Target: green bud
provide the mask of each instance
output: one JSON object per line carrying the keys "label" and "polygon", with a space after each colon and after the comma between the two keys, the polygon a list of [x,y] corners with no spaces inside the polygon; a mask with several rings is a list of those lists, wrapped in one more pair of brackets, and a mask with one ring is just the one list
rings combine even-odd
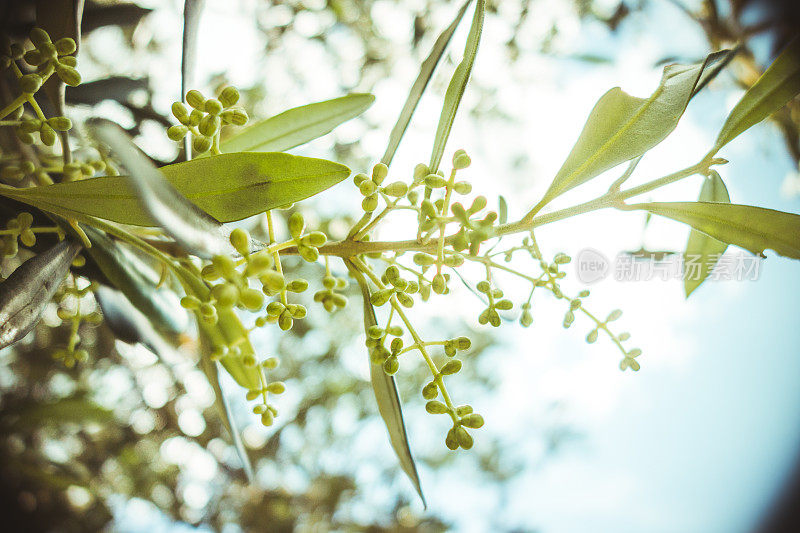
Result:
{"label": "green bud", "polygon": [[55,47],[56,51],[59,56],[63,56],[72,54],[76,51],[77,47],[76,43],[73,39],[68,37],[64,37],[55,42]]}
{"label": "green bud", "polygon": [[197,136],[193,135],[192,142],[192,147],[195,152],[199,153],[203,153],[207,151],[211,148],[212,141],[209,137],[201,136]]}
{"label": "green bud", "polygon": [[454,427],[448,431],[445,442],[446,446],[451,450],[456,450],[459,445],[456,433],[456,428]]}
{"label": "green bud", "polygon": [[473,438],[469,434],[463,427],[460,426],[456,428],[456,438],[459,445],[466,450],[470,450],[473,445]]}
{"label": "green bud", "polygon": [[220,115],[220,118],[225,122],[232,125],[241,126],[245,125],[248,121],[249,117],[247,113],[244,109],[238,108],[234,108],[223,111]]}
{"label": "green bud", "polygon": [[358,185],[360,193],[366,197],[372,195],[377,189],[376,184],[371,180],[364,180]]}
{"label": "green bud", "polygon": [[438,294],[442,294],[446,291],[447,287],[446,282],[444,277],[441,273],[437,273],[434,277],[431,285],[434,292]]}
{"label": "green bud", "polygon": [[461,254],[457,253],[452,253],[454,254],[449,255],[444,258],[444,265],[452,267],[458,267],[464,264],[464,258]]}
{"label": "green bud", "polygon": [[47,123],[54,129],[57,131],[69,131],[72,127],[72,123],[70,119],[66,117],[62,116],[58,116],[47,119]]}
{"label": "green bud", "polygon": [[471,347],[471,340],[467,337],[462,336],[455,339],[454,340],[457,349],[462,351],[467,350]]}
{"label": "green bud", "polygon": [[503,310],[503,311],[512,309],[513,308],[513,304],[510,300],[506,299],[504,299],[496,302],[495,303],[495,308],[499,310]]}
{"label": "green bud", "polygon": [[204,115],[202,112],[196,109],[192,109],[187,119],[187,125],[193,126],[197,126],[200,122]]}
{"label": "green bud", "polygon": [[456,415],[459,417],[464,417],[472,413],[473,412],[473,408],[469,405],[461,405],[456,408]]}
{"label": "green bud", "polygon": [[287,308],[283,303],[278,301],[273,302],[269,303],[266,310],[269,316],[279,316]]}
{"label": "green bud", "polygon": [[431,414],[444,414],[449,412],[449,410],[445,404],[436,400],[432,400],[427,402],[425,407],[427,412]]}
{"label": "green bud", "polygon": [[590,331],[588,335],[586,337],[586,341],[589,343],[595,343],[598,338],[598,331],[599,330],[595,329],[591,331]]}
{"label": "green bud", "polygon": [[447,182],[444,178],[436,174],[430,174],[425,177],[425,186],[432,188],[441,188],[445,186]]}
{"label": "green bud", "polygon": [[369,179],[367,175],[363,173],[358,173],[353,176],[353,180],[354,184],[359,188],[361,184]]}
{"label": "green bud", "polygon": [[419,191],[415,190],[411,190],[413,191],[408,192],[407,197],[408,201],[413,205],[417,205],[416,204],[419,199]]}
{"label": "green bud", "polygon": [[395,354],[399,352],[403,349],[403,342],[401,338],[398,337],[393,339],[390,345],[390,349],[393,354]]}
{"label": "green bud", "polygon": [[57,74],[65,84],[71,86],[75,86],[79,85],[81,81],[81,77],[79,73],[75,68],[61,64],[56,67]]}
{"label": "green bud", "polygon": [[412,297],[407,294],[403,292],[396,293],[398,302],[403,306],[407,308],[413,307],[414,301]]}
{"label": "green bud", "polygon": [[335,293],[331,296],[331,300],[334,304],[335,305],[340,308],[344,308],[347,304],[347,298],[343,295],[336,293]]}
{"label": "green bud", "polygon": [[275,369],[279,365],[279,361],[278,358],[274,357],[269,357],[262,362],[262,366],[266,369]]}
{"label": "green bud", "polygon": [[299,293],[304,292],[308,287],[308,281],[304,279],[297,279],[292,281],[286,286],[286,290],[290,292]]}
{"label": "green bud", "polygon": [[397,357],[391,356],[383,363],[383,368],[386,374],[391,375],[395,374],[399,369],[399,362]]}
{"label": "green bud", "polygon": [[19,236],[20,241],[24,246],[29,247],[34,246],[36,242],[36,238],[35,234],[31,229],[27,228],[22,231]]}
{"label": "green bud", "polygon": [[298,212],[294,212],[290,217],[288,221],[288,228],[291,234],[295,238],[299,238],[303,231],[305,226],[304,218],[302,214]]}
{"label": "green bud", "polygon": [[38,66],[46,62],[48,60],[37,50],[30,50],[24,53],[23,59],[30,65],[33,66]]}
{"label": "green bud", "polygon": [[618,337],[620,341],[624,341],[629,339],[630,337],[630,333],[626,332],[622,332]]}
{"label": "green bud", "polygon": [[384,329],[377,325],[373,325],[368,328],[366,332],[368,337],[372,339],[380,339],[384,334]]}
{"label": "green bud", "polygon": [[406,195],[408,191],[408,187],[406,183],[400,181],[396,181],[382,188],[383,192],[389,196],[396,197],[402,197]]}
{"label": "green bud", "polygon": [[371,212],[377,209],[378,203],[378,197],[375,193],[371,195],[366,197],[362,201],[362,209],[366,212]]}
{"label": "green bud", "polygon": [[189,112],[185,105],[181,102],[176,102],[172,104],[171,110],[173,114],[177,119],[181,120],[189,117]]}
{"label": "green bud", "polygon": [[205,99],[201,92],[197,90],[191,90],[186,93],[185,102],[196,110],[203,111],[205,104]]}
{"label": "green bud", "polygon": [[457,150],[453,157],[453,167],[456,169],[462,169],[466,168],[471,164],[471,160],[464,150]]}
{"label": "green bud", "polygon": [[417,164],[414,169],[413,175],[414,181],[420,181],[424,179],[430,172],[430,170],[428,166],[424,164]]}
{"label": "green bud", "polygon": [[606,319],[606,322],[610,322],[619,319],[622,315],[622,311],[618,309],[616,309],[611,312]]}
{"label": "green bud", "polygon": [[248,231],[242,228],[236,228],[232,230],[229,238],[231,244],[240,254],[245,255],[249,253],[249,249],[250,237]]}
{"label": "green bud", "polygon": [[468,211],[469,214],[473,214],[478,212],[485,208],[487,204],[487,199],[483,196],[477,196],[473,201]]}
{"label": "green bud", "polygon": [[422,395],[424,399],[429,400],[434,400],[438,395],[438,388],[435,382],[430,382],[424,386],[422,390]]}
{"label": "green bud", "polygon": [[632,348],[626,355],[630,358],[634,358],[639,356],[642,352],[642,350],[638,348]]}
{"label": "green bud", "polygon": [[77,64],[77,58],[73,56],[64,56],[59,58],[58,57],[57,62],[61,65],[75,68]]}
{"label": "green bud", "polygon": [[478,414],[470,414],[460,419],[460,423],[464,426],[469,428],[476,429],[481,428],[484,424],[484,420],[482,416]]}
{"label": "green bud", "polygon": [[267,251],[260,251],[247,257],[247,266],[245,271],[248,277],[259,276],[262,274],[273,265],[273,258]]}
{"label": "green bud", "polygon": [[376,292],[372,294],[370,300],[373,305],[379,307],[387,303],[394,293],[394,289],[384,289]]}
{"label": "green bud", "polygon": [[242,305],[249,310],[253,311],[258,310],[264,305],[264,294],[261,292],[251,288],[247,288],[241,291],[240,298]]}
{"label": "green bud", "polygon": [[463,195],[469,194],[472,190],[472,186],[470,183],[463,181],[454,183],[453,190],[457,193]]}
{"label": "green bud", "polygon": [[436,212],[435,208],[433,204],[430,200],[426,199],[421,202],[420,209],[423,215],[429,218],[433,218],[436,216]]}
{"label": "green bud", "polygon": [[444,345],[444,351],[447,356],[452,357],[456,355],[456,349],[455,344],[451,341],[446,341]]}
{"label": "green bud", "polygon": [[43,29],[39,27],[34,27],[31,31],[29,35],[31,41],[37,48],[43,46],[44,44],[51,43],[50,35]]}
{"label": "green bud", "polygon": [[22,76],[18,81],[20,88],[24,93],[31,94],[36,93],[42,85],[43,81],[42,77],[37,74],[27,74]]}
{"label": "green bud", "polygon": [[53,146],[56,139],[56,135],[54,129],[44,122],[41,127],[39,131],[40,138],[43,143],[48,146]]}
{"label": "green bud", "polygon": [[285,392],[285,383],[278,381],[267,384],[266,389],[268,393],[279,395]]}
{"label": "green bud", "polygon": [[424,253],[418,251],[413,257],[414,263],[420,266],[427,266],[432,265],[435,261],[434,257]]}
{"label": "green bud", "polygon": [[283,290],[285,286],[285,280],[282,274],[281,274],[275,270],[269,270],[262,275],[259,279],[263,286],[264,286],[265,292],[274,294]]}
{"label": "green bud", "polygon": [[218,99],[221,104],[225,107],[229,107],[236,104],[240,98],[240,94],[237,88],[232,86],[228,86],[220,92]]}
{"label": "green bud", "polygon": [[303,237],[302,241],[303,243],[313,247],[319,247],[323,245],[327,242],[327,237],[324,232],[318,231],[314,231]]}
{"label": "green bud", "polygon": [[223,106],[219,100],[211,98],[207,100],[206,99],[204,107],[204,111],[212,115],[217,115],[222,112]]}
{"label": "green bud", "polygon": [[233,284],[228,282],[216,285],[211,290],[211,296],[215,299],[217,307],[224,308],[231,308],[236,304],[240,296],[240,290]]}
{"label": "green bud", "polygon": [[272,413],[270,410],[266,410],[261,416],[261,424],[267,427],[271,426],[274,422],[274,418]]}
{"label": "green bud", "polygon": [[380,185],[388,175],[388,167],[383,163],[379,163],[373,166],[372,173],[372,180],[376,185]]}
{"label": "green bud", "polygon": [[219,116],[210,114],[203,117],[200,121],[198,127],[199,132],[204,135],[208,137],[213,137],[218,131],[221,124],[221,120]]}
{"label": "green bud", "polygon": [[298,248],[298,252],[301,258],[308,262],[315,262],[319,257],[319,252],[317,248],[304,245],[299,245]]}
{"label": "green bud", "polygon": [[562,253],[558,253],[554,258],[554,263],[559,264],[566,264],[570,262],[571,261],[571,257],[566,254]]}
{"label": "green bud", "polygon": [[278,322],[280,328],[284,331],[290,330],[293,324],[293,319],[291,315],[288,311],[284,311],[280,316]]}
{"label": "green bud", "polygon": [[173,141],[181,141],[185,137],[189,130],[186,126],[182,125],[175,125],[168,128],[167,133],[168,138]]}
{"label": "green bud", "polygon": [[461,360],[454,359],[449,361],[441,368],[440,373],[443,375],[450,375],[459,372],[462,367]]}
{"label": "green bud", "polygon": [[257,389],[251,389],[246,393],[246,397],[247,401],[252,401],[256,399],[261,393],[261,391]]}

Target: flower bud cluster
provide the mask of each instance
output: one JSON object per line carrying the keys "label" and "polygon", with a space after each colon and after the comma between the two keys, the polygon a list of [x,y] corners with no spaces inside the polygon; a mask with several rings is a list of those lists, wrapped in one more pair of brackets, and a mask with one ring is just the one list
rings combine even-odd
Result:
{"label": "flower bud cluster", "polygon": [[325,310],[329,312],[333,312],[346,306],[348,301],[345,295],[335,291],[347,288],[347,282],[345,278],[338,278],[326,273],[322,280],[323,288],[314,294],[314,301],[322,304]]}
{"label": "flower bud cluster", "polygon": [[73,125],[68,117],[58,116],[43,120],[37,119],[25,119],[21,120],[16,131],[17,136],[24,144],[33,144],[35,141],[33,134],[37,132],[42,143],[48,146],[53,146],[56,139],[56,131],[69,131]]}
{"label": "flower bud cluster", "polygon": [[398,198],[405,197],[409,191],[408,185],[402,181],[396,181],[386,185],[382,185],[388,175],[388,167],[382,163],[378,163],[372,169],[371,177],[363,173],[356,174],[353,179],[363,197],[362,204],[362,209],[366,212],[370,213],[377,209],[379,202],[379,195],[383,194],[389,197]]}
{"label": "flower bud cluster", "polygon": [[375,292],[371,295],[371,303],[378,307],[385,305],[394,296],[403,307],[410,308],[415,304],[412,295],[419,291],[419,286],[417,282],[412,280],[410,281],[403,279],[400,275],[399,270],[396,265],[391,265],[386,270],[382,278],[382,282],[390,286]]}
{"label": "flower bud cluster", "polygon": [[222,90],[216,98],[206,98],[199,90],[189,90],[185,96],[185,101],[192,108],[191,112],[182,102],[175,102],[172,106],[172,114],[181,124],[168,127],[167,134],[172,141],[181,141],[188,133],[192,133],[192,149],[197,153],[204,153],[210,150],[218,137],[223,124],[241,126],[246,124],[249,118],[245,110],[235,106],[239,99],[239,92],[235,87],[229,86]]}
{"label": "flower bud cluster", "polygon": [[6,231],[2,234],[0,242],[2,245],[0,248],[3,257],[15,257],[19,249],[19,244],[28,247],[34,246],[36,242],[36,236],[34,231],[31,227],[33,220],[33,216],[27,212],[22,212],[16,217],[8,221],[6,225]]}
{"label": "flower bud cluster", "polygon": [[318,248],[326,243],[327,239],[325,233],[318,231],[313,231],[307,234],[303,235],[305,227],[305,221],[303,216],[300,212],[295,212],[289,217],[288,226],[292,239],[297,247],[299,255],[307,262],[315,262],[319,257],[319,253]]}
{"label": "flower bud cluster", "polygon": [[495,327],[499,327],[501,323],[501,319],[499,311],[507,311],[513,309],[513,304],[510,300],[503,298],[504,294],[502,290],[492,287],[489,281],[484,280],[477,284],[476,289],[487,296],[488,301],[488,305],[481,313],[478,320],[480,324],[484,325],[488,323]]}
{"label": "flower bud cluster", "polygon": [[12,44],[3,56],[0,56],[0,66],[6,68],[14,61],[22,59],[31,66],[36,68],[34,72],[26,74],[19,78],[19,86],[23,93],[31,95],[37,92],[41,87],[46,79],[54,72],[66,85],[75,86],[80,85],[81,77],[75,68],[77,61],[73,54],[76,52],[77,46],[73,39],[67,37],[60,39],[53,43],[48,33],[40,28],[33,28],[29,35],[31,43],[34,45],[34,49],[26,51],[18,44]]}

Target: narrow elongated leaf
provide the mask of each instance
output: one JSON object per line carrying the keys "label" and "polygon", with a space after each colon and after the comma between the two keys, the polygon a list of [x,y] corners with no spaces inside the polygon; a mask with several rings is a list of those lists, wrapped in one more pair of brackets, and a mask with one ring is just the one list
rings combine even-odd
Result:
{"label": "narrow elongated leaf", "polygon": [[93,120],[90,127],[97,139],[109,147],[113,156],[117,158],[130,173],[130,182],[147,214],[188,251],[200,257],[210,258],[216,255],[235,253],[229,242],[223,235],[221,223],[182,196],[164,177],[148,158],[142,154],[120,127],[108,120]]}
{"label": "narrow elongated leaf", "polygon": [[391,132],[388,145],[381,161],[389,167],[420,100],[436,68],[471,1],[467,0],[462,6],[451,23],[437,38],[428,56],[422,64],[418,76],[413,84],[396,123]]}
{"label": "narrow elongated leaf", "polygon": [[371,94],[355,93],[346,96],[293,108],[248,127],[220,144],[223,152],[244,152],[248,151],[269,152],[281,152],[308,142],[328,133],[342,123],[359,115],[372,105],[375,97]]}
{"label": "narrow elongated leaf", "polygon": [[151,271],[150,267],[124,247],[94,228],[88,226],[83,229],[92,243],[87,252],[110,282],[125,295],[130,302],[149,319],[156,328],[169,333],[178,334],[185,332],[188,324],[186,311],[182,308],[176,295],[170,290],[157,288],[155,282],[147,277],[147,273]]}
{"label": "narrow elongated leaf", "polygon": [[[232,222],[310,197],[347,178],[351,171],[346,166],[325,160],[280,153],[234,153],[207,157],[162,167],[159,170],[169,184],[188,200],[220,222]],[[148,226],[155,224],[143,207],[129,178],[122,176],[96,178],[27,189],[0,188],[0,194],[34,205],[82,213],[121,223]]]}
{"label": "narrow elongated leaf", "polygon": [[218,365],[209,358],[210,348],[207,338],[201,335],[201,342],[205,352],[200,359],[199,366],[206,376],[215,393],[215,405],[223,423],[231,436],[233,443],[241,462],[248,481],[252,482],[254,478],[253,468],[247,450],[243,444],[239,430],[232,412],[230,404],[224,392],[219,379],[219,370]]}
{"label": "narrow elongated leaf", "polygon": [[50,300],[68,273],[71,262],[82,246],[69,240],[63,240],[48,250],[29,259],[16,268],[7,279],[0,284],[0,349],[10,345],[24,337],[38,322],[45,306]]}
{"label": "narrow elongated leaf", "polygon": [[752,126],[763,120],[785,105],[790,100],[800,92],[800,37],[795,37],[764,73],[746,92],[728,116],[711,151],[712,155],[737,136]]}
{"label": "narrow elongated leaf", "polygon": [[[197,42],[197,35],[202,12],[205,4],[205,0],[185,0],[183,14],[183,31],[181,65],[181,99],[185,99],[186,94],[194,82],[194,73],[196,68]],[[187,136],[184,140],[184,147],[187,155],[186,159],[191,159],[191,136]]]}
{"label": "narrow elongated leaf", "polygon": [[644,99],[631,96],[618,87],[612,89],[602,96],[593,109],[575,145],[535,211],[559,195],[626,161],[636,158],[662,141],[674,130],[708,67],[715,71],[720,53],[709,55],[702,65],[672,65],[665,67],[659,86],[649,98]]}
{"label": "narrow elongated leaf", "polygon": [[755,254],[762,254],[767,249],[771,249],[783,256],[800,260],[800,215],[747,205],[704,202],[662,202],[635,204],[625,208],[643,210],[684,223],[720,241],[741,247]]}
{"label": "narrow elongated leaf", "polygon": [[437,129],[429,167],[432,173],[437,170],[443,156],[446,144],[449,137],[456,114],[471,74],[478,48],[482,32],[484,18],[485,0],[478,0],[476,6],[463,57],[452,76],[445,95],[444,102]]}
{"label": "narrow elongated leaf", "polygon": [[[413,484],[424,505],[426,504],[415,462],[411,451],[403,418],[401,403],[394,378],[385,373],[381,365],[374,364],[368,361],[370,368],[370,377],[379,412],[385,423],[393,450],[398,458],[401,467]],[[346,260],[346,265],[351,274],[357,281],[362,293],[365,330],[378,323],[370,298],[370,291],[366,280],[361,272],[350,262]]]}
{"label": "narrow elongated leaf", "polygon": [[[687,297],[702,284],[712,271],[719,258],[727,248],[727,244],[692,228],[684,254],[684,290]],[[711,171],[710,175],[703,183],[699,197],[699,202],[715,202],[730,203],[730,198],[726,187],[720,175],[715,171]]]}

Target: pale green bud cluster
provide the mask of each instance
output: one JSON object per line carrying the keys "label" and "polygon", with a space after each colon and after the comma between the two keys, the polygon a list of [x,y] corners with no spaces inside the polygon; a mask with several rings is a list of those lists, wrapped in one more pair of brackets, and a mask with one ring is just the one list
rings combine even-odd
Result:
{"label": "pale green bud cluster", "polygon": [[490,211],[481,218],[474,216],[486,207],[488,201],[482,196],[477,196],[468,209],[459,203],[454,203],[451,207],[451,212],[461,227],[455,236],[453,247],[456,251],[468,250],[471,255],[478,255],[482,243],[494,236],[493,227],[497,220],[498,216],[496,212]]}
{"label": "pale green bud cluster", "polygon": [[305,221],[303,216],[300,212],[295,212],[289,217],[288,226],[292,239],[297,247],[298,253],[305,261],[314,262],[319,258],[319,247],[324,245],[327,241],[326,235],[320,231],[313,231],[307,234],[303,235],[305,227]]}
{"label": "pale green bud cluster", "polygon": [[384,186],[383,184],[388,175],[388,168],[384,163],[379,163],[372,167],[371,177],[361,173],[356,174],[353,178],[355,184],[364,198],[361,205],[363,210],[368,213],[376,210],[379,203],[380,193],[389,197],[402,198],[408,193],[409,189],[408,185],[401,181],[393,182]]}
{"label": "pale green bud cluster", "polygon": [[385,305],[394,296],[403,307],[410,308],[415,304],[412,295],[419,291],[419,284],[415,281],[410,281],[403,279],[400,275],[399,270],[396,265],[391,265],[386,270],[382,278],[382,282],[390,286],[375,292],[371,295],[371,303],[379,307]]}
{"label": "pale green bud cluster", "polygon": [[1,247],[0,248],[3,257],[15,257],[19,249],[19,244],[28,247],[34,246],[36,242],[36,236],[31,226],[34,217],[28,212],[22,212],[16,217],[8,221],[5,228],[8,233],[3,234],[0,238]]}
{"label": "pale green bud cluster", "polygon": [[44,170],[36,167],[31,161],[24,161],[17,165],[11,164],[3,167],[0,171],[0,177],[6,180],[19,182],[27,177],[33,179],[38,185],[48,185],[53,183],[49,175]]}
{"label": "pale green bud cluster", "polygon": [[499,311],[507,311],[513,309],[513,304],[510,300],[503,298],[504,294],[502,290],[492,287],[489,281],[482,281],[477,284],[476,289],[487,297],[488,305],[481,313],[478,320],[480,324],[484,325],[488,323],[495,327],[499,327],[501,323],[501,319]]}
{"label": "pale green bud cluster", "polygon": [[17,136],[24,144],[33,144],[35,141],[33,134],[37,132],[42,143],[48,146],[53,146],[56,139],[56,131],[68,131],[72,126],[70,119],[62,116],[57,116],[45,120],[33,119],[25,119],[21,120],[16,131]]}
{"label": "pale green bud cluster", "polygon": [[206,98],[199,90],[189,90],[185,96],[186,103],[191,107],[191,112],[182,102],[175,102],[172,106],[173,116],[181,123],[167,129],[167,136],[174,141],[180,141],[191,132],[192,136],[192,149],[197,153],[204,153],[211,149],[215,138],[218,139],[222,125],[226,124],[240,126],[245,125],[249,119],[247,113],[241,108],[235,106],[239,99],[239,91],[234,87],[228,86],[219,93],[218,98]]}
{"label": "pale green bud cluster", "polygon": [[31,66],[35,68],[35,72],[26,74],[19,78],[19,85],[22,92],[31,95],[37,92],[41,87],[46,79],[54,72],[66,85],[75,86],[80,85],[81,77],[75,68],[77,61],[73,55],[76,51],[77,45],[73,39],[67,37],[60,39],[53,43],[48,33],[40,28],[33,28],[29,35],[31,43],[34,45],[34,49],[26,51],[18,44],[12,44],[3,56],[0,56],[0,67],[5,68],[11,65],[12,61],[23,60]]}
{"label": "pale green bud cluster", "polygon": [[[368,328],[366,332],[367,336],[366,343],[369,352],[371,363],[378,365],[382,365],[385,372],[390,375],[396,373],[399,368],[399,363],[398,358],[403,349],[403,341],[401,337],[404,333],[403,329],[399,326],[390,326],[384,329],[376,325]],[[389,348],[386,348],[385,344],[389,336],[395,337],[389,342]]]}
{"label": "pale green bud cluster", "polygon": [[65,322],[70,322],[72,326],[66,347],[55,350],[52,354],[53,359],[60,360],[65,367],[72,368],[77,364],[88,360],[88,352],[79,346],[81,342],[80,325],[83,323],[95,326],[102,322],[102,315],[96,311],[84,313],[79,310],[84,306],[77,305],[71,307],[65,304],[70,300],[79,302],[95,291],[99,285],[95,282],[91,282],[88,286],[80,289],[74,286],[61,286],[55,298],[59,303],[57,314],[58,318]]}
{"label": "pale green bud cluster", "polygon": [[323,288],[314,294],[314,301],[322,304],[325,310],[329,312],[333,312],[346,306],[348,300],[344,295],[335,291],[347,288],[347,280],[343,278],[339,278],[329,275],[325,275],[322,280]]}

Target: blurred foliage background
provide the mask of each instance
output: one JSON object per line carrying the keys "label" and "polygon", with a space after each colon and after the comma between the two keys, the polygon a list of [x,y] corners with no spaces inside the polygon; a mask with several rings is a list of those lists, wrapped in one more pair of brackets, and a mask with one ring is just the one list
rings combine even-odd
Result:
{"label": "blurred foliage background", "polygon": [[[191,335],[170,339],[139,337],[129,344],[112,323],[82,324],[80,334],[90,353],[89,362],[67,369],[52,356],[66,341],[70,324],[61,323],[54,306],[26,342],[0,353],[0,501],[4,524],[25,524],[24,531],[93,531],[105,528],[126,531],[126,520],[139,512],[163,517],[165,531],[182,524],[222,531],[445,531],[449,525],[433,511],[422,513],[392,459],[365,375],[366,356],[358,336],[359,314],[338,313],[331,318],[315,312],[289,335],[259,338],[261,349],[282,354],[281,374],[291,392],[275,428],[262,428],[239,401],[244,439],[257,470],[257,484],[248,485],[213,402],[213,394],[193,358]],[[263,64],[269,65],[243,93],[243,103],[258,118],[316,98],[307,70],[293,68],[297,41],[312,43],[301,52],[326,65],[325,96],[354,90],[371,91],[400,65],[421,63],[442,26],[442,14],[453,13],[458,3],[426,0],[290,0],[247,4],[256,16],[250,21],[266,42]],[[164,78],[177,80],[180,73],[163,74],[165,64],[177,66],[157,27],[160,10],[180,15],[182,3],[175,1],[132,3],[92,0],[84,2],[80,66],[87,82],[66,92],[75,113],[113,113],[163,163],[181,158],[163,134],[169,102],[178,98],[177,84],[165,85]],[[708,0],[689,6],[673,1],[685,14],[685,24],[702,27],[711,51],[740,43],[743,49],[730,69],[738,85],[749,86],[765,67],[747,45],[751,37],[771,31],[776,53],[798,27],[798,3]],[[506,51],[510,64],[526,54],[559,55],[560,24],[601,26],[611,34],[626,24],[643,24],[637,15],[651,0],[573,0],[546,31],[530,31],[530,15],[543,0],[495,0],[486,4],[493,24],[507,34]],[[520,470],[509,443],[493,436],[491,445],[457,457],[438,444],[414,443],[418,461],[429,468],[472,469],[498,496],[493,508],[502,509],[504,487]],[[580,440],[580,433],[554,404],[529,433],[541,442],[541,455],[532,462],[545,462],[563,446]],[[363,135],[381,125],[358,118],[358,124],[332,141],[329,156],[357,169],[367,168],[376,154],[362,143]],[[483,348],[500,341],[474,330],[474,360],[460,376],[459,387],[477,397],[497,384]],[[33,25],[35,3],[10,0],[0,6],[4,39],[25,35]],[[774,117],[794,162],[800,161],[800,103],[796,100]],[[480,94],[470,112],[474,117],[503,115],[493,105],[497,89],[475,80],[470,90]],[[407,23],[393,29],[411,46],[400,46],[375,23],[374,10],[386,10]],[[310,209],[334,239],[345,230],[336,209]],[[422,369],[400,381],[402,398],[415,402],[426,373]],[[94,36],[111,32],[124,37],[125,49],[103,50],[103,40]],[[469,326],[458,320],[431,316],[444,329],[463,333]],[[222,71],[210,75],[211,88],[238,81]],[[593,64],[612,60],[600,54],[564,58]],[[18,149],[13,137],[0,132],[2,150]],[[447,77],[435,77],[433,90],[442,94]],[[9,79],[0,80],[0,99],[7,99]],[[424,426],[410,420],[410,434],[424,432]],[[697,58],[663,57],[663,63]],[[119,65],[131,67],[139,73],[129,76]]]}

